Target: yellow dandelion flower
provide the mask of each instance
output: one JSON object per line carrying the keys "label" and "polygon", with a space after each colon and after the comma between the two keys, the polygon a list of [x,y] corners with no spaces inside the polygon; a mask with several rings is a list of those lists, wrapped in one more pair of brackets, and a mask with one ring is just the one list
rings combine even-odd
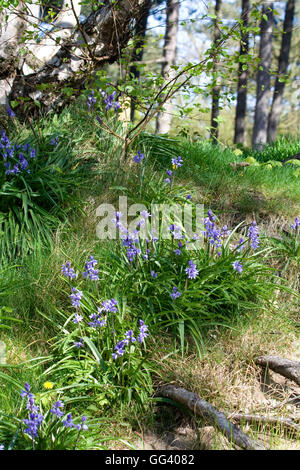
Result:
{"label": "yellow dandelion flower", "polygon": [[49,390],[53,388],[54,386],[55,385],[51,382],[48,381],[43,384],[43,385],[45,389]]}

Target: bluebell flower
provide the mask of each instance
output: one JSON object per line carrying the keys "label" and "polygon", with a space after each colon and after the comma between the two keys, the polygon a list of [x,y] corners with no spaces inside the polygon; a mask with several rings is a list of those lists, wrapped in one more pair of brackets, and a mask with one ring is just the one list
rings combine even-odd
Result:
{"label": "bluebell flower", "polygon": [[235,271],[236,271],[241,274],[243,270],[243,267],[241,263],[242,262],[236,261],[233,263],[232,264],[232,265]]}
{"label": "bluebell flower", "polygon": [[75,426],[72,419],[72,415],[70,412],[67,416],[66,420],[65,420],[62,422],[65,427],[67,428],[71,428],[75,427]]}
{"label": "bluebell flower", "polygon": [[78,431],[84,430],[84,431],[88,430],[88,426],[85,424],[86,418],[85,416],[82,416],[82,420],[81,418],[82,424],[78,424],[74,426]]}
{"label": "bluebell flower", "polygon": [[124,350],[125,345],[125,341],[124,340],[120,340],[116,345],[114,349],[116,352],[117,353],[112,353],[112,356],[115,361],[118,357],[122,357],[125,353],[125,348]]}
{"label": "bluebell flower", "polygon": [[152,214],[148,213],[148,211],[146,210],[144,210],[140,212],[141,217],[143,217],[143,219],[147,219],[152,216],[150,215]]}
{"label": "bluebell flower", "polygon": [[224,238],[225,238],[229,236],[231,232],[228,228],[227,225],[224,225],[221,232],[221,237]]}
{"label": "bluebell flower", "polygon": [[78,314],[75,314],[74,319],[72,321],[76,324],[80,323],[83,319],[83,316]]}
{"label": "bluebell flower", "polygon": [[214,222],[215,218],[214,214],[212,212],[210,208],[208,211],[208,217],[204,219],[204,226],[206,230],[203,233],[204,237],[207,239],[209,244],[219,249],[222,244],[222,237],[224,234],[224,230],[223,232],[219,229],[217,229]]}
{"label": "bluebell flower", "polygon": [[89,259],[90,260],[86,262],[85,266],[86,272],[85,270],[82,274],[85,279],[89,279],[93,281],[98,281],[99,279],[99,275],[98,277],[99,270],[94,268],[98,263],[98,261],[94,259],[92,255],[90,255]]}
{"label": "bluebell flower", "polygon": [[245,241],[241,236],[238,244],[236,247],[236,250],[239,252],[241,252],[244,248],[245,247],[244,242]]}
{"label": "bluebell flower", "polygon": [[259,244],[259,233],[257,225],[255,221],[253,221],[248,230],[248,237],[250,241],[250,244],[253,250],[255,250],[258,248]]}
{"label": "bluebell flower", "polygon": [[71,298],[72,302],[72,306],[76,308],[79,307],[80,307],[80,301],[83,295],[82,291],[80,291],[76,288],[72,288],[72,292],[73,292],[69,297]]}
{"label": "bluebell flower", "polygon": [[29,383],[26,382],[25,385],[24,390],[22,390],[21,395],[20,393],[21,398],[25,398],[26,397],[30,398],[34,396],[33,395],[30,391],[30,387]]}
{"label": "bluebell flower", "polygon": [[15,117],[16,115],[12,109],[8,104],[6,107],[6,111],[9,117]]}
{"label": "bluebell flower", "polygon": [[121,219],[123,215],[120,211],[116,211],[115,214],[115,218],[112,219],[112,222],[114,222],[117,228],[121,230],[119,231],[126,233],[127,231],[123,225],[121,221]]}
{"label": "bluebell flower", "polygon": [[147,330],[148,332],[148,326],[146,325],[145,324],[143,320],[139,320],[140,325],[139,330],[140,332],[137,338],[137,341],[141,343],[145,340],[144,339],[148,336]]}
{"label": "bluebell flower", "polygon": [[173,291],[174,292],[170,293],[171,298],[174,300],[181,296],[182,295],[181,292],[179,292],[176,286],[173,287]]}
{"label": "bluebell flower", "polygon": [[62,401],[58,400],[53,406],[51,410],[50,411],[51,413],[59,418],[61,418],[64,414],[64,412],[59,409],[64,407],[64,403]]}
{"label": "bluebell flower", "polygon": [[136,341],[136,339],[133,335],[133,330],[129,330],[125,333],[125,337],[124,341],[125,345],[129,345],[127,344],[132,343]]}
{"label": "bluebell flower", "polygon": [[24,431],[27,434],[33,439],[38,436],[38,429],[42,422],[44,418],[42,414],[38,413],[29,413],[29,415],[28,419],[23,419],[24,424],[28,425],[27,426]]}
{"label": "bluebell flower", "polygon": [[195,279],[197,276],[199,272],[196,267],[196,266],[191,259],[189,262],[189,266],[190,267],[186,268],[186,272],[188,276],[189,279]]}
{"label": "bluebell flower", "polygon": [[118,302],[116,299],[112,298],[112,299],[105,301],[102,302],[102,306],[104,311],[108,312],[115,313],[118,311],[118,307],[117,306]]}
{"label": "bluebell flower", "polygon": [[88,97],[87,101],[87,105],[89,109],[93,109],[94,106],[96,102],[96,98],[94,96],[94,91],[93,89]]}
{"label": "bluebell flower", "polygon": [[116,108],[116,104],[117,100],[115,102],[116,91],[112,91],[114,92],[110,95],[104,92],[101,93],[104,99],[104,103],[106,104],[105,109],[107,110],[114,109],[116,112],[119,107],[118,104]]}
{"label": "bluebell flower", "polygon": [[298,227],[300,226],[300,220],[297,216],[294,221],[294,222],[296,222],[291,224],[291,228],[294,232],[294,230],[298,231]]}
{"label": "bluebell flower", "polygon": [[180,240],[184,238],[184,236],[181,231],[181,229],[180,227],[173,224],[172,223],[169,227],[169,229],[173,238],[176,240]]}
{"label": "bluebell flower", "polygon": [[53,146],[57,146],[58,144],[58,139],[59,139],[57,135],[56,137],[51,139],[50,142],[51,145]]}
{"label": "bluebell flower", "polygon": [[172,158],[172,163],[173,169],[176,169],[182,166],[183,161],[182,157],[179,156],[175,158]]}
{"label": "bluebell flower", "polygon": [[138,150],[138,154],[133,157],[133,161],[136,163],[141,164],[141,163],[144,158],[144,154],[139,151]]}
{"label": "bluebell flower", "polygon": [[67,260],[66,264],[63,264],[61,270],[63,275],[66,277],[70,278],[72,280],[77,277],[77,275],[74,270],[70,265],[70,262],[68,261]]}
{"label": "bluebell flower", "polygon": [[6,450],[5,449],[3,444],[0,444],[0,451],[2,450]]}
{"label": "bluebell flower", "polygon": [[31,153],[36,149],[31,149],[28,143],[22,146],[17,144],[13,144],[6,135],[4,130],[0,131],[0,155],[2,155],[4,161],[5,173],[7,175],[16,175],[22,172],[30,173],[29,163],[28,160],[31,156]]}
{"label": "bluebell flower", "polygon": [[157,278],[157,273],[156,272],[152,270],[151,273],[150,272],[152,278]]}
{"label": "bluebell flower", "polygon": [[98,308],[98,314],[96,314],[94,313],[90,315],[92,322],[89,322],[89,326],[93,328],[102,327],[104,327],[106,324],[106,320],[105,318],[101,319],[103,308]]}
{"label": "bluebell flower", "polygon": [[40,413],[39,408],[34,401],[34,395],[30,391],[30,386],[26,381],[24,390],[21,393],[21,397],[23,398],[27,397],[27,401],[26,408],[29,412],[28,418],[22,420],[27,426],[24,431],[27,434],[33,439],[38,435],[38,429],[42,422],[44,418],[42,414]]}

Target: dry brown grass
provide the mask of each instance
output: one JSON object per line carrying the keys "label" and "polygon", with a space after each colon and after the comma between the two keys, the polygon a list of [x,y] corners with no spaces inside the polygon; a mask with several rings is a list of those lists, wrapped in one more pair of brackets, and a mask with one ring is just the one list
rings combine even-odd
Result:
{"label": "dry brown grass", "polygon": [[[296,395],[300,395],[299,387],[280,376],[271,372],[268,376],[263,375],[261,368],[255,364],[255,359],[260,355],[280,355],[292,359],[300,359],[300,346],[297,335],[286,316],[276,310],[274,314],[263,313],[251,322],[234,330],[220,331],[216,329],[210,332],[211,338],[209,342],[205,356],[201,359],[195,354],[183,357],[175,354],[163,360],[165,352],[170,349],[170,345],[166,345],[157,352],[156,357],[161,373],[159,381],[170,382],[194,392],[204,399],[208,401],[228,415],[235,412],[258,414],[262,416],[295,417],[299,421],[300,417],[297,413],[297,404],[293,404],[288,401]],[[281,449],[287,449],[300,448],[299,443],[294,437],[287,438],[280,426],[258,426],[243,424],[242,429],[257,439],[261,440],[272,448]],[[201,424],[200,428],[203,435],[204,448],[224,448],[224,440],[219,433]]]}

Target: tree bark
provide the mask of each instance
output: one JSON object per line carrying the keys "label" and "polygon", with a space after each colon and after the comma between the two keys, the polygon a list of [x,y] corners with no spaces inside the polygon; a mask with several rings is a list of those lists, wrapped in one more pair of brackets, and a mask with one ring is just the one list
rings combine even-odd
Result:
{"label": "tree bark", "polygon": [[292,32],[295,9],[295,0],[288,0],[286,6],[284,23],[283,28],[281,48],[278,62],[278,66],[271,109],[270,111],[268,125],[268,142],[273,142],[276,138],[278,125],[280,117],[285,83],[280,81],[286,74],[289,62],[289,55],[291,46]]}
{"label": "tree bark", "polygon": [[257,81],[256,102],[252,143],[253,149],[262,149],[265,145],[267,141],[268,114],[270,90],[270,74],[269,74],[271,65],[272,45],[272,36],[274,20],[273,13],[273,2],[269,5],[267,4],[262,7],[262,14],[267,16],[267,20],[262,17],[260,29],[260,49],[259,53],[260,61],[259,69],[257,73]]}
{"label": "tree bark", "polygon": [[[166,28],[163,52],[162,76],[165,79],[171,80],[175,75],[174,71],[171,67],[176,64],[178,24],[179,12],[179,0],[167,0],[167,11]],[[159,134],[165,134],[169,132],[171,127],[172,115],[173,107],[172,103],[169,101],[164,104],[164,111],[158,113],[156,123],[156,132]]]}
{"label": "tree bark", "polygon": [[[148,19],[151,5],[152,1],[151,0],[147,0],[139,22],[138,22],[136,26],[135,35],[138,39],[134,50],[132,56],[132,62],[141,62],[143,57],[145,40],[147,24]],[[140,74],[139,68],[135,64],[130,67],[129,73],[134,79],[139,80]],[[131,98],[130,119],[133,123],[135,114],[135,101],[134,97]]]}
{"label": "tree bark", "polygon": [[263,416],[252,414],[233,413],[230,417],[230,419],[235,421],[242,422],[247,422],[256,424],[279,425],[284,429],[291,434],[296,435],[300,434],[300,426],[295,423],[291,418],[278,417],[274,416]]}
{"label": "tree bark", "polygon": [[[245,123],[247,103],[247,93],[248,71],[243,69],[243,66],[247,65],[245,61],[240,61],[239,64],[238,77],[237,100],[236,110],[234,143],[236,144],[239,143],[243,145],[245,144]],[[241,19],[243,28],[248,28],[249,18],[250,0],[242,0],[242,8]],[[240,57],[244,57],[247,56],[249,49],[249,32],[242,32],[241,38],[240,49]]]}
{"label": "tree bark", "polygon": [[[219,80],[217,76],[217,57],[215,56],[213,69],[213,73],[215,77],[216,83],[213,88],[212,93],[212,104],[211,121],[211,125],[210,138],[212,139],[213,143],[217,143],[218,139],[219,129],[218,119],[220,110],[219,108],[219,104],[221,87],[219,83]],[[219,19],[222,0],[216,0],[215,7],[215,14],[216,18],[214,20],[214,24],[213,41],[215,46],[217,46],[219,41],[221,37],[221,33],[217,23]]]}
{"label": "tree bark", "polygon": [[229,441],[234,443],[243,449],[252,450],[265,450],[264,446],[258,442],[254,441],[245,434],[236,426],[230,422],[229,422],[224,413],[220,411],[212,405],[195,394],[183,388],[176,387],[172,385],[167,385],[160,388],[157,395],[169,398],[186,407],[195,414],[202,417],[224,434],[229,440]]}
{"label": "tree bark", "polygon": [[[2,26],[5,14],[9,13],[9,20],[6,25],[2,27],[0,35],[0,103],[6,105],[11,100],[30,98],[31,101],[19,106],[15,111],[22,120],[29,114],[34,114],[41,109],[45,111],[64,106],[68,101],[62,89],[70,87],[74,90],[71,99],[77,96],[85,85],[90,73],[107,62],[111,63],[118,59],[122,50],[127,44],[133,29],[133,20],[139,20],[140,14],[148,0],[120,0],[112,5],[105,2],[79,26],[78,17],[80,10],[80,0],[64,0],[63,7],[54,22],[55,27],[52,31],[47,33],[40,43],[36,43],[33,39],[25,41],[25,45],[20,42],[24,30],[30,25],[30,15],[20,6],[10,12],[6,10],[2,15]],[[24,59],[20,59],[19,51],[22,46],[28,49]],[[39,101],[39,108],[35,105],[34,100]]]}
{"label": "tree bark", "polygon": [[268,368],[281,375],[293,381],[298,385],[300,385],[300,362],[296,361],[292,361],[288,359],[283,358],[279,356],[261,356],[257,358],[256,363],[257,364],[263,367]]}

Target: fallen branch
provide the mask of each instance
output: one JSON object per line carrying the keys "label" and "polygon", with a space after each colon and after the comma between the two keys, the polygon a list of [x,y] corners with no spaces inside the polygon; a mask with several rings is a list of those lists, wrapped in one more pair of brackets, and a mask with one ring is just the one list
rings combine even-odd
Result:
{"label": "fallen branch", "polygon": [[158,394],[163,397],[169,398],[183,405],[195,414],[203,418],[220,431],[232,442],[244,449],[251,450],[265,450],[265,448],[262,444],[251,439],[245,434],[235,425],[230,422],[225,415],[225,414],[206,401],[202,399],[197,395],[182,388],[171,385],[166,385],[159,389]]}
{"label": "fallen branch", "polygon": [[293,381],[298,385],[300,385],[300,362],[296,361],[292,361],[288,359],[283,358],[279,356],[261,356],[256,359],[256,364],[261,366],[265,368],[268,368],[277,373]]}
{"label": "fallen branch", "polygon": [[273,424],[280,425],[287,430],[291,431],[295,434],[300,434],[300,426],[293,422],[291,418],[277,417],[270,417],[251,414],[234,413],[229,416],[229,418],[235,421],[241,422],[245,421],[246,422],[261,424]]}

